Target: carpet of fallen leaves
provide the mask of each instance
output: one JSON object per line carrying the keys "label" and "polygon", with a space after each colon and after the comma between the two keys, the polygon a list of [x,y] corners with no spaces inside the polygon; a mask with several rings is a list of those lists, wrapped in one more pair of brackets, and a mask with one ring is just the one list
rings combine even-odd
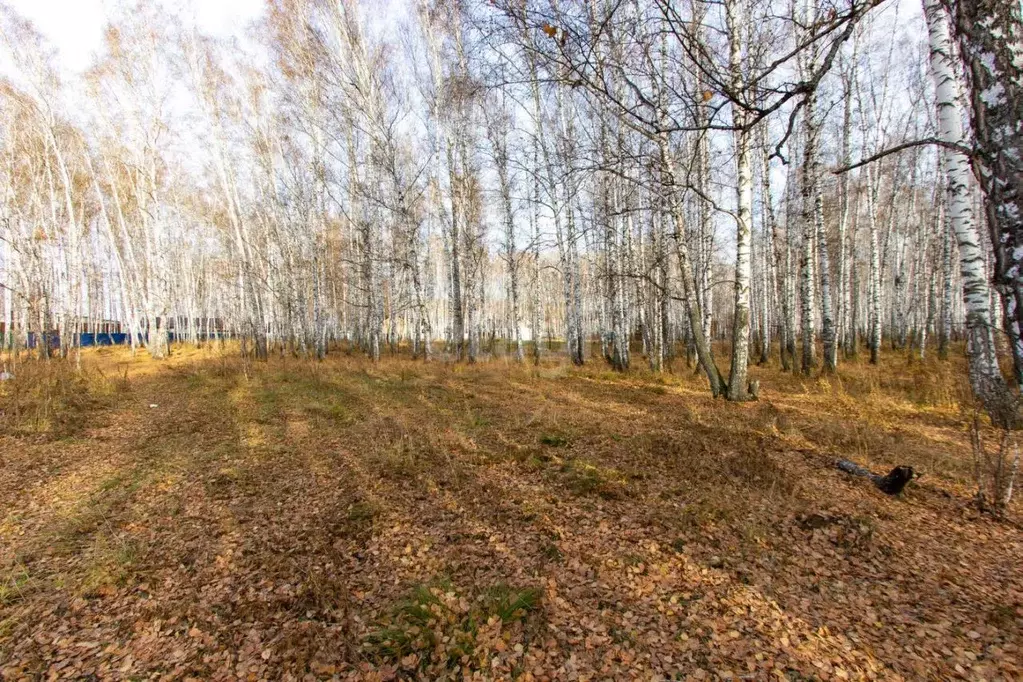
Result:
{"label": "carpet of fallen leaves", "polygon": [[[757,680],[934,679],[1009,680],[1023,676],[1023,538],[1016,508],[1002,521],[978,513],[970,506],[970,459],[959,361],[921,365],[894,358],[880,368],[848,363],[830,380],[794,377],[770,368],[753,369],[763,385],[759,402],[739,405],[712,400],[691,368],[657,376],[640,369],[620,376],[598,365],[519,367],[501,360],[470,366],[334,355],[322,363],[281,357],[260,365],[209,350],[181,350],[163,364],[106,348],[85,354],[82,369],[25,364],[0,393],[0,679],[193,679],[197,680],[400,679],[753,679]],[[926,473],[894,499],[830,466],[839,455],[880,470],[907,463]]]}

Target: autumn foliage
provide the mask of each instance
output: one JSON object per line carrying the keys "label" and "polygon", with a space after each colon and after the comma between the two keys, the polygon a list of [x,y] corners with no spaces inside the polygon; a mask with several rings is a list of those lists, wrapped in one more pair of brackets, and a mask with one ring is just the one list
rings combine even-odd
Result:
{"label": "autumn foliage", "polygon": [[[204,679],[1017,679],[1023,606],[1018,508],[1001,521],[973,507],[969,423],[960,361],[919,365],[892,356],[884,370],[847,362],[840,377],[805,379],[764,367],[761,401],[742,405],[714,401],[684,362],[665,375],[550,364],[531,369],[498,360],[473,366],[385,359],[378,364],[337,353],[320,362],[283,358],[253,364],[215,350],[180,350],[163,364],[109,349],[85,353],[82,373],[60,362],[25,364],[0,390],[0,679]],[[830,466],[839,455],[879,470],[903,463],[925,473],[896,498]]]}

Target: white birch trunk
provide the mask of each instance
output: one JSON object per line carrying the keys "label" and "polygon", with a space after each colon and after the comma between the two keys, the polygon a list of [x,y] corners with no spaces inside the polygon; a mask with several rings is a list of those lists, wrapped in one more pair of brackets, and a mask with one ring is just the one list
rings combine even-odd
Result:
{"label": "white birch trunk", "polygon": [[[956,38],[969,76],[972,127],[976,142],[975,171],[984,195],[984,207],[995,259],[993,276],[1003,305],[996,312],[1004,317],[1003,326],[1009,338],[1016,382],[1023,385],[1023,244],[1023,10],[1016,0],[946,0],[947,6],[952,7]],[[939,51],[951,60],[951,50]]]}
{"label": "white birch trunk", "polygon": [[[733,344],[727,397],[733,401],[742,401],[751,399],[747,377],[749,357],[751,262],[753,183],[750,156],[750,140],[751,136],[745,111],[733,101],[732,108],[737,182],[736,249],[734,296]],[[730,75],[732,87],[736,92],[741,92],[744,86],[741,61],[743,28],[740,24],[735,0],[725,2],[726,21],[730,44],[729,57]]]}
{"label": "white birch trunk", "polygon": [[[990,306],[990,294],[984,256],[970,198],[970,169],[966,157],[957,151],[944,150],[945,171],[947,180],[947,206],[948,220],[958,242],[960,271],[966,315],[966,328],[970,381],[975,395],[982,401],[993,420],[1008,421],[1006,399],[1007,388],[998,366],[992,331],[992,316]],[[958,77],[952,57],[952,46],[947,17],[938,0],[923,0],[928,27],[931,69],[935,84],[939,139],[949,144],[962,145],[966,140],[963,130]]]}

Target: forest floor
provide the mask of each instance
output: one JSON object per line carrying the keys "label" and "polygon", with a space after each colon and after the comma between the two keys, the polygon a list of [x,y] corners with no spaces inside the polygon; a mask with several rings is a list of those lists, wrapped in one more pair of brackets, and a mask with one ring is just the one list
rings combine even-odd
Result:
{"label": "forest floor", "polygon": [[[714,401],[690,368],[659,376],[640,370],[618,376],[596,361],[581,369],[551,362],[535,369],[498,360],[471,366],[335,355],[323,362],[276,358],[262,365],[207,350],[181,349],[164,364],[116,348],[86,352],[80,374],[69,363],[25,363],[0,388],[0,679],[509,679],[532,680],[665,679],[843,680],[848,679],[1019,679],[1023,674],[1023,537],[1018,506],[1001,522],[972,508],[971,464],[961,360],[921,365],[891,355],[880,368],[847,362],[836,379],[807,379],[757,367],[762,399],[745,405]],[[895,498],[831,466],[839,456],[882,470],[908,463],[926,474]]]}

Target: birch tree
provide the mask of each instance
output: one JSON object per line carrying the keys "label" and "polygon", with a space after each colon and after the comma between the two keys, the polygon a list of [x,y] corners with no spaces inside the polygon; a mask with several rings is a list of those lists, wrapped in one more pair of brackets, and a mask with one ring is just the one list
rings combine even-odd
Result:
{"label": "birch tree", "polygon": [[1009,336],[1017,384],[1023,384],[1023,336],[1020,319],[1023,314],[1023,137],[1020,133],[1023,128],[1023,19],[1019,3],[996,0],[948,0],[960,52],[969,77],[970,116],[976,143],[974,161],[976,171],[985,199],[985,211],[995,255],[995,282],[1003,301],[1006,332]]}
{"label": "birch tree", "polygon": [[982,401],[993,420],[1004,425],[1015,424],[1014,407],[998,365],[994,340],[987,272],[970,196],[970,175],[968,158],[961,151],[966,140],[962,125],[961,87],[953,54],[947,15],[938,0],[925,0],[924,8],[928,26],[931,68],[935,84],[939,139],[948,146],[943,150],[946,181],[947,219],[958,243],[960,271],[966,315],[966,327],[970,382],[976,396]]}

